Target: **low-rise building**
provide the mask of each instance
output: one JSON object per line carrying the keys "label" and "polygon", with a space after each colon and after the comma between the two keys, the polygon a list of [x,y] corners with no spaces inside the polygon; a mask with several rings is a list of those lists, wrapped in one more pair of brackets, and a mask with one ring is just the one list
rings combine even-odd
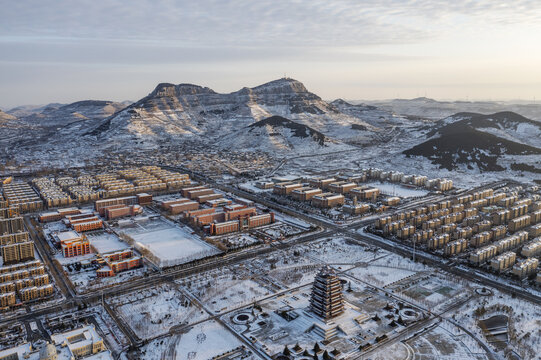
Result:
{"label": "low-rise building", "polygon": [[521,256],[522,255],[526,257],[532,257],[537,256],[541,254],[541,237],[534,239],[523,247],[521,252]]}
{"label": "low-rise building", "polygon": [[[16,304],[16,296],[15,292],[6,292],[8,293],[4,293],[0,294],[0,307],[7,307],[12,306]],[[2,358],[0,355],[0,359],[2,359]],[[0,354],[1,355],[1,351]]]}
{"label": "low-rise building", "polygon": [[90,244],[86,236],[75,231],[66,231],[58,233],[55,237],[60,244],[61,249],[64,257],[70,257],[83,255],[91,253]]}
{"label": "low-rise building", "polygon": [[345,201],[344,195],[332,193],[323,193],[313,196],[311,202],[312,206],[323,208],[330,208],[335,207],[339,205],[343,205]]}
{"label": "low-rise building", "polygon": [[400,198],[395,196],[393,197],[388,197],[383,199],[382,202],[384,205],[389,206],[395,206],[399,204],[400,202]]}
{"label": "low-rise building", "polygon": [[362,186],[354,188],[349,192],[349,196],[355,197],[360,200],[368,200],[374,202],[380,194],[380,190],[377,188]]}
{"label": "low-rise building", "polygon": [[127,205],[115,205],[109,206],[105,208],[105,217],[107,220],[111,220],[127,216],[134,216],[138,214],[142,214],[143,210],[142,206],[138,205]]}
{"label": "low-rise building", "polygon": [[365,203],[356,203],[358,204],[353,204],[351,205],[347,204],[342,207],[343,212],[352,215],[358,215],[367,213],[370,209],[370,205]]}
{"label": "low-rise building", "polygon": [[169,207],[169,211],[171,215],[179,214],[186,211],[196,210],[199,208],[200,204],[199,202],[193,201],[187,201],[187,202],[172,204]]}
{"label": "low-rise building", "polygon": [[54,344],[58,346],[64,347],[69,349],[69,351],[74,358],[79,358],[98,353],[107,350],[103,340],[96,331],[93,325],[85,326],[85,327],[59,334],[51,335],[51,339]]}
{"label": "low-rise building", "polygon": [[273,192],[276,194],[283,195],[288,195],[294,190],[302,187],[304,186],[300,183],[296,183],[286,182],[285,183],[281,183],[275,184],[273,188]]}
{"label": "low-rise building", "polygon": [[341,181],[337,182],[329,183],[328,187],[329,191],[341,194],[345,194],[351,191],[352,189],[357,187],[357,184],[353,182]]}
{"label": "low-rise building", "polygon": [[24,288],[19,291],[19,295],[20,299],[24,302],[43,298],[53,294],[54,288],[52,284],[41,286],[36,286]]}
{"label": "low-rise building", "polygon": [[292,197],[296,200],[301,201],[306,201],[311,200],[313,196],[317,195],[322,193],[322,190],[318,188],[308,187],[302,187],[296,189],[291,192]]}

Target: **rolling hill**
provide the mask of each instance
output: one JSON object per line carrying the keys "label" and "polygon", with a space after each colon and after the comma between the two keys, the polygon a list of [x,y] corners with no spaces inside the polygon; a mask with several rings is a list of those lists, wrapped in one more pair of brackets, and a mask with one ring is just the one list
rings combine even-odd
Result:
{"label": "rolling hill", "polygon": [[423,156],[444,168],[451,170],[464,165],[469,169],[476,167],[481,171],[502,171],[506,169],[502,160],[509,160],[514,156],[518,156],[512,164],[516,168],[522,157],[541,154],[541,148],[534,145],[541,144],[539,140],[541,133],[541,123],[531,120],[512,112],[502,112],[488,115],[472,113],[459,113],[438,122],[436,126],[427,134],[428,140],[402,152],[407,156]]}
{"label": "rolling hill", "polygon": [[322,133],[308,126],[280,116],[272,116],[249,125],[223,137],[218,143],[218,146],[224,149],[244,149],[252,151],[260,151],[270,153],[288,153],[303,154],[311,152],[334,151],[342,149],[348,149],[353,147],[329,138]]}

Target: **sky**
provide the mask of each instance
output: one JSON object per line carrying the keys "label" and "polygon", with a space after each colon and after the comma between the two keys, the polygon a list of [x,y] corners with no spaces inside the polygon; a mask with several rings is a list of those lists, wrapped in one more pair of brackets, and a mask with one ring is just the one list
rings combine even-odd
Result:
{"label": "sky", "polygon": [[517,0],[512,1],[490,0],[332,0],[199,0],[195,1],[153,0],[98,1],[92,0],[0,0],[0,108],[6,109],[23,104],[67,103],[87,99],[116,100],[137,100],[151,92],[159,82],[192,83],[209,87],[219,92],[233,92],[245,86],[251,87],[286,76],[300,80],[311,91],[326,99],[369,100],[425,96],[437,99],[474,100],[541,100],[541,0]]}

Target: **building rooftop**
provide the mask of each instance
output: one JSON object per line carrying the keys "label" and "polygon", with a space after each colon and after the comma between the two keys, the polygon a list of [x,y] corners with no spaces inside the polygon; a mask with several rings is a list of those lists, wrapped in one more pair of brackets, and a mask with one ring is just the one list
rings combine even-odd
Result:
{"label": "building rooftop", "polygon": [[51,335],[51,339],[55,345],[60,345],[65,343],[69,346],[77,344],[76,348],[79,348],[81,346],[81,342],[95,342],[101,340],[101,338],[98,334],[93,326],[87,326],[70,331],[64,333]]}
{"label": "building rooftop", "polygon": [[62,242],[66,241],[79,239],[81,237],[80,234],[75,231],[71,230],[70,231],[60,232],[56,235],[60,242],[61,241]]}

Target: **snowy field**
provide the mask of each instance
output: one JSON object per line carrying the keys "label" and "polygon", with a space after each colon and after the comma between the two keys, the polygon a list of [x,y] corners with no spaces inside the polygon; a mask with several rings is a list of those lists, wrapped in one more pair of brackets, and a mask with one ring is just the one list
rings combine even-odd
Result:
{"label": "snowy field", "polygon": [[411,188],[403,186],[399,184],[387,183],[375,182],[371,182],[366,184],[366,185],[375,187],[380,189],[381,193],[388,195],[397,196],[403,198],[418,197],[422,197],[428,195],[429,191],[418,188]]}
{"label": "snowy field", "polygon": [[444,323],[427,332],[406,342],[398,342],[390,346],[384,346],[374,353],[370,355],[370,359],[377,360],[400,359],[413,359],[435,360],[444,359],[477,360],[484,360],[488,358],[484,353],[483,349],[479,348],[475,340],[469,337],[451,324]]}
{"label": "snowy field", "polygon": [[143,222],[135,222],[118,230],[125,236],[133,240],[135,247],[157,265],[161,267],[173,266],[219,253],[218,249],[202,240],[185,227],[181,228],[177,226],[161,220],[151,220]]}
{"label": "snowy field", "polygon": [[358,244],[349,239],[341,237],[336,238],[328,238],[316,243],[311,243],[300,247],[300,250],[304,256],[307,256],[315,259],[327,264],[352,264],[360,262],[368,262],[388,253],[382,250],[374,251],[369,251],[369,247]]}
{"label": "snowy field", "polygon": [[207,314],[196,306],[191,305],[189,300],[180,292],[167,283],[159,286],[113,299],[113,302],[119,304],[114,307],[119,314],[130,326],[135,332],[140,339],[146,339],[160,335],[168,332],[171,327],[194,322],[206,318]]}
{"label": "snowy field", "polygon": [[216,312],[225,311],[244,305],[251,303],[265,296],[273,295],[271,291],[263,287],[255,281],[248,279],[244,280],[238,280],[224,281],[218,280],[217,284],[206,290],[205,291],[200,299],[211,311]]}
{"label": "snowy field", "polygon": [[421,271],[432,271],[434,270],[420,263],[415,263],[409,259],[407,259],[395,254],[388,253],[387,256],[381,257],[371,262],[366,266],[360,266],[346,271],[347,274],[376,286],[384,287],[406,278],[412,276]]}
{"label": "snowy field", "polygon": [[234,249],[252,245],[260,243],[260,240],[250,235],[246,234],[238,233],[240,234],[228,235],[230,236],[210,237],[215,241],[221,243],[229,249]]}
{"label": "snowy field", "polygon": [[[493,289],[493,295],[485,297],[479,297],[477,301],[471,301],[457,311],[453,318],[480,338],[484,339],[482,332],[477,323],[478,318],[475,316],[475,312],[478,308],[482,308],[486,311],[482,318],[486,318],[496,314],[504,314],[510,316],[509,327],[510,328],[509,335],[510,342],[509,346],[515,351],[524,359],[541,359],[541,355],[539,352],[539,344],[541,344],[541,306],[518,298],[513,297]],[[503,352],[499,353],[503,356]]]}
{"label": "snowy field", "polygon": [[254,279],[249,278],[246,274],[242,273],[235,274],[227,269],[203,274],[181,281],[187,290],[192,294],[209,310],[216,313],[233,309],[237,307],[246,305],[266,296],[274,294],[269,286],[265,286]]}
{"label": "snowy field", "polygon": [[280,221],[286,223],[302,228],[302,229],[306,230],[310,229],[311,225],[311,224],[305,221],[280,213],[275,213],[275,217],[276,221]]}
{"label": "snowy field", "polygon": [[294,236],[305,232],[305,229],[300,229],[299,227],[291,225],[284,223],[276,223],[272,225],[264,228],[258,229],[258,232],[273,239],[277,239],[284,238],[282,239],[290,238]]}
{"label": "snowy field", "polygon": [[373,285],[382,287],[416,274],[416,272],[408,270],[388,267],[384,266],[377,266],[369,265],[366,267],[359,267],[348,270],[346,273],[356,278],[367,282]]}
{"label": "snowy field", "polygon": [[320,270],[322,265],[316,264],[310,265],[299,265],[281,266],[274,270],[271,270],[268,274],[269,277],[283,285],[286,288],[292,288],[304,285],[310,284],[313,282],[315,277]]}
{"label": "snowy field", "polygon": [[[152,341],[141,349],[142,354],[144,359],[173,359],[208,360],[214,357],[236,348],[242,345],[235,336],[215,320],[211,320],[197,325],[184,334],[174,335],[166,339]],[[251,356],[244,359],[253,360],[259,359],[259,357]]]}

